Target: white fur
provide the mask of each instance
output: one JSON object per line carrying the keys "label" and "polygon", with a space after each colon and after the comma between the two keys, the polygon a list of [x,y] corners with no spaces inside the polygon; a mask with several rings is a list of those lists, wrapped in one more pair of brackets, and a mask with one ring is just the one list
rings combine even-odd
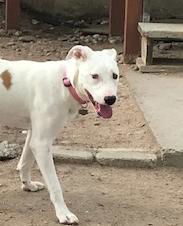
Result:
{"label": "white fur", "polygon": [[[52,143],[59,130],[76,115],[80,106],[78,102],[73,99],[68,90],[63,84],[62,80],[65,72],[73,85],[81,97],[86,98],[86,90],[88,90],[95,100],[101,104],[104,104],[104,96],[116,95],[118,79],[114,80],[112,77],[112,73],[120,74],[115,60],[116,56],[116,50],[93,51],[89,47],[79,46],[75,46],[69,52],[66,60],[60,61],[39,62],[27,61],[16,61],[0,60],[0,75],[7,70],[12,75],[12,86],[8,89],[3,85],[3,81],[0,76],[0,124],[24,129],[28,129],[28,134],[21,158],[18,164],[17,168],[20,172],[20,176],[23,190],[36,191],[43,189],[44,185],[39,182],[35,182],[31,181],[31,168],[35,160],[36,160],[44,179],[50,194],[50,198],[55,208],[56,214],[60,223],[65,223],[72,224],[78,222],[77,216],[71,213],[65,204],[60,184],[56,174],[51,151]],[[91,74],[98,74],[100,79],[94,80]]]}

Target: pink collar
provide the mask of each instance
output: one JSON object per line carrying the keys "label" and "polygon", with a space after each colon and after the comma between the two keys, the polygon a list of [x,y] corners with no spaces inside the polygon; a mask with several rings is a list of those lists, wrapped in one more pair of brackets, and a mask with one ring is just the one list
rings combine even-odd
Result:
{"label": "pink collar", "polygon": [[68,88],[70,93],[75,100],[81,105],[87,104],[89,102],[85,100],[84,100],[77,94],[76,90],[72,85],[69,79],[65,76],[63,79],[63,82],[64,86]]}

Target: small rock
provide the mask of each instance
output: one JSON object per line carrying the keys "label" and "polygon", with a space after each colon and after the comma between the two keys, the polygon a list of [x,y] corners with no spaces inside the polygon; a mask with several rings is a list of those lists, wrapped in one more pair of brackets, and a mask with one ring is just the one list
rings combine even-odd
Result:
{"label": "small rock", "polygon": [[55,57],[60,58],[60,53],[56,52],[58,53],[55,53]]}
{"label": "small rock", "polygon": [[101,203],[97,203],[98,206],[103,207],[105,206]]}
{"label": "small rock", "polygon": [[11,47],[13,50],[16,50],[17,47],[14,45]]}
{"label": "small rock", "polygon": [[116,43],[116,40],[112,38],[108,38],[110,39],[108,40],[110,44],[112,44]]}
{"label": "small rock", "polygon": [[81,43],[78,41],[74,41],[73,44],[75,45],[79,45]]}
{"label": "small rock", "polygon": [[21,31],[17,31],[13,34],[18,37],[22,35],[22,32]]}
{"label": "small rock", "polygon": [[7,31],[8,36],[10,36],[14,35],[17,30],[13,29]]}
{"label": "small rock", "polygon": [[95,174],[94,173],[90,173],[91,176],[95,176]]}
{"label": "small rock", "polygon": [[74,36],[69,40],[72,42],[77,40],[78,39]]}
{"label": "small rock", "polygon": [[51,52],[47,52],[46,55],[46,56],[50,56],[51,54]]}
{"label": "small rock", "polygon": [[103,20],[103,22],[102,20],[100,24],[103,25],[109,24],[109,21],[107,20]]}
{"label": "small rock", "polygon": [[9,42],[8,41],[7,46],[14,46],[15,44],[15,42],[11,41],[13,42]]}
{"label": "small rock", "polygon": [[68,41],[68,37],[64,37],[62,38],[58,38],[58,41],[65,41],[63,42]]}
{"label": "small rock", "polygon": [[72,25],[74,24],[74,20],[69,20],[65,22],[65,24]]}
{"label": "small rock", "polygon": [[96,179],[101,182],[103,180],[101,179],[103,178],[99,177]]}
{"label": "small rock", "polygon": [[84,108],[80,108],[82,109],[79,109],[79,114],[84,115],[88,114],[88,110]]}
{"label": "small rock", "polygon": [[21,50],[22,49],[18,48],[14,50],[17,52],[21,52]]}
{"label": "small rock", "polygon": [[98,39],[98,41],[105,41],[105,39],[103,37],[99,36]]}
{"label": "small rock", "polygon": [[106,35],[102,37],[103,41],[107,41],[108,39],[108,37]]}
{"label": "small rock", "polygon": [[52,25],[50,28],[49,26],[49,30],[51,30],[51,31],[55,29]]}
{"label": "small rock", "polygon": [[93,39],[92,42],[93,44],[97,44],[98,43],[97,40]]}
{"label": "small rock", "polygon": [[76,29],[75,28],[74,33],[76,36],[80,36],[81,34],[80,29]]}
{"label": "small rock", "polygon": [[32,19],[32,24],[35,25],[39,24],[40,22],[38,20],[34,19]]}
{"label": "small rock", "polygon": [[0,29],[0,36],[5,36],[6,35],[6,31],[4,29]]}
{"label": "small rock", "polygon": [[37,34],[34,36],[38,39],[42,37],[38,34]]}
{"label": "small rock", "polygon": [[32,34],[32,30],[30,29],[26,29],[26,27],[23,31],[23,34],[26,35],[31,35]]}
{"label": "small rock", "polygon": [[37,40],[32,36],[21,36],[23,37],[19,37],[19,41],[26,42],[34,42]]}
{"label": "small rock", "polygon": [[101,36],[99,34],[95,34],[94,36],[93,34],[93,38],[99,40],[97,39]]}
{"label": "small rock", "polygon": [[131,66],[132,70],[136,71],[140,70],[139,69],[137,65],[133,65]]}
{"label": "small rock", "polygon": [[95,122],[94,124],[95,126],[99,126],[100,124],[100,122]]}
{"label": "small rock", "polygon": [[83,41],[85,38],[85,36],[80,36],[80,40]]}
{"label": "small rock", "polygon": [[85,38],[84,42],[87,43],[91,42],[90,41],[89,38]]}
{"label": "small rock", "polygon": [[108,39],[109,43],[113,44],[121,41],[121,38],[118,36],[114,36],[116,37],[111,37]]}
{"label": "small rock", "polygon": [[20,145],[16,144],[9,144],[8,141],[2,141],[4,142],[0,143],[0,160],[2,161],[6,160],[13,159],[20,155],[21,151],[21,149]]}
{"label": "small rock", "polygon": [[147,123],[143,123],[138,126],[141,127],[141,128],[145,126],[146,124]]}
{"label": "small rock", "polygon": [[75,21],[74,26],[81,28],[83,28],[87,27],[87,25],[85,21],[83,20],[81,20],[76,22]]}
{"label": "small rock", "polygon": [[[5,45],[1,45],[2,50],[3,49],[6,49],[6,46]],[[1,57],[2,59],[2,56]]]}

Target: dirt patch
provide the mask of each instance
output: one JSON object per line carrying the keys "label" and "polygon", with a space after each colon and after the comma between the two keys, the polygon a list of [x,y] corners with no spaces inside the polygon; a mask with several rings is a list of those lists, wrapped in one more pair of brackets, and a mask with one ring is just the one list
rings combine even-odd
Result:
{"label": "dirt patch", "polygon": [[[157,149],[158,146],[150,130],[129,89],[126,79],[121,72],[119,88],[119,99],[113,111],[114,113],[113,118],[109,120],[104,120],[97,117],[93,110],[89,110],[89,114],[85,116],[78,116],[78,118],[69,124],[59,135],[55,142],[57,144],[70,146],[103,147],[124,147],[153,149]],[[21,31],[15,31],[5,34],[2,26],[0,30],[1,41],[0,44],[0,53],[3,58],[10,59],[25,59],[42,61],[49,60],[57,60],[64,59],[69,48],[75,45],[76,41],[72,41],[74,37],[78,34],[75,29],[68,29],[68,27],[60,26],[54,26],[40,22],[36,25],[31,24],[32,19],[31,16],[23,14],[23,18],[21,26]],[[15,142],[23,145],[26,136],[21,133],[21,130],[0,127],[0,141],[7,140],[10,142]],[[122,52],[122,45],[119,43],[111,44],[107,41],[105,42],[99,42],[96,44],[89,44],[93,49],[116,48],[119,54]],[[82,42],[79,44],[87,44]]]}
{"label": "dirt patch", "polygon": [[[57,165],[57,173],[62,181],[65,199],[70,209],[79,217],[81,226],[133,226],[182,226],[183,222],[183,189],[183,172],[179,169],[134,170],[97,167],[91,167],[75,165]],[[47,190],[36,193],[30,193],[21,191],[19,177],[15,170],[17,162],[14,160],[9,162],[1,162],[0,167],[0,225],[7,226],[41,226],[45,225],[54,226],[58,225],[55,215],[53,207],[50,202]],[[33,170],[33,177],[37,180],[40,176],[38,170]]]}

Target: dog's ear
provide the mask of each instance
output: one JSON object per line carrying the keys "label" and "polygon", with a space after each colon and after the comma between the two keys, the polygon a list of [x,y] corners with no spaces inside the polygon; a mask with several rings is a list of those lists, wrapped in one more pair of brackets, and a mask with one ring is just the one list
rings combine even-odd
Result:
{"label": "dog's ear", "polygon": [[77,46],[72,47],[68,53],[66,57],[66,60],[73,58],[75,58],[75,59],[84,61],[88,59],[87,58],[91,55],[89,54],[92,54],[93,50],[86,46],[77,45]]}
{"label": "dog's ear", "polygon": [[114,48],[112,49],[105,49],[101,51],[108,55],[111,56],[115,61],[117,58],[117,52]]}

